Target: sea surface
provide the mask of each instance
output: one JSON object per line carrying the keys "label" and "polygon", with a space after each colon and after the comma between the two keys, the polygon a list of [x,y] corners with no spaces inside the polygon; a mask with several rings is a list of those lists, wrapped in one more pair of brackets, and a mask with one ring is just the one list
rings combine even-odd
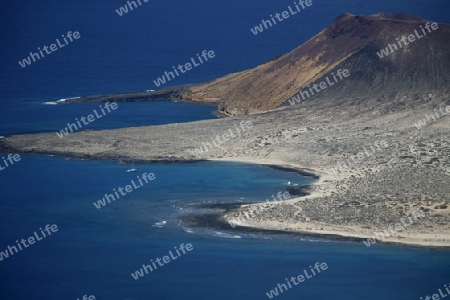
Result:
{"label": "sea surface", "polygon": [[[64,98],[88,95],[158,89],[169,86],[209,81],[221,76],[255,67],[283,53],[287,53],[311,38],[327,27],[341,14],[345,12],[362,15],[368,15],[380,12],[413,14],[437,22],[450,23],[450,2],[446,0],[380,0],[376,1],[356,0],[312,0],[313,5],[255,36],[249,30],[277,12],[285,11],[297,1],[291,0],[264,1],[258,0],[229,0],[225,2],[217,0],[179,1],[149,1],[120,17],[115,11],[126,4],[126,0],[100,0],[80,2],[69,0],[23,0],[3,2],[0,14],[0,36],[2,43],[0,50],[0,100]],[[157,88],[152,81],[179,64],[184,64],[204,50],[214,50],[216,57],[170,81],[164,86]],[[69,31],[78,31],[82,37],[22,69],[18,63],[32,52],[36,52],[45,45],[49,46]]]}
{"label": "sea surface", "polygon": [[[368,248],[361,242],[340,242],[301,236],[252,233],[244,233],[234,230],[190,227],[181,220],[182,215],[196,212],[196,204],[226,202],[230,203],[263,201],[284,190],[287,183],[305,185],[315,180],[297,174],[249,164],[207,162],[169,165],[124,165],[106,161],[67,160],[60,157],[41,155],[22,155],[22,160],[0,172],[2,187],[0,209],[0,252],[13,245],[15,241],[32,236],[47,224],[58,226],[58,231],[0,262],[0,299],[76,299],[85,295],[93,295],[99,299],[267,299],[266,293],[288,278],[302,274],[317,262],[326,262],[328,269],[280,295],[281,299],[415,299],[437,290],[450,278],[449,251],[433,250],[381,245],[377,244]],[[93,203],[119,187],[123,187],[146,172],[155,174],[156,179],[98,210]],[[152,260],[167,255],[182,244],[192,244],[194,250],[136,280],[130,275]],[[130,168],[136,168],[138,172],[125,172]]]}
{"label": "sea surface", "polygon": [[117,102],[118,108],[109,112],[104,108],[105,114],[103,116],[99,106],[104,107],[105,103],[88,103],[54,104],[56,101],[16,100],[5,100],[1,102],[0,117],[0,136],[46,132],[59,132],[66,127],[68,123],[77,124],[76,119],[80,120],[82,116],[86,118],[90,114],[95,115],[94,110],[102,117],[87,125],[82,124],[81,130],[91,129],[92,130],[113,129],[129,127],[175,123],[179,123],[218,118],[212,113],[218,108],[210,104],[177,103],[165,101],[143,102]]}
{"label": "sea surface", "polygon": [[[310,184],[315,180],[297,174],[249,164],[208,162],[164,165],[125,165],[110,161],[69,160],[62,157],[42,155],[21,155],[20,161],[0,172],[0,253],[20,239],[32,236],[47,224],[57,224],[58,231],[0,262],[0,299],[80,299],[85,295],[114,300],[181,299],[268,299],[266,293],[292,276],[298,276],[316,262],[326,262],[329,269],[278,295],[275,299],[418,299],[435,293],[450,281],[450,251],[376,244],[368,248],[361,242],[344,242],[293,235],[246,233],[233,229],[197,228],[183,222],[181,216],[197,212],[197,205],[204,203],[237,203],[263,201],[285,189],[287,183],[303,185]],[[0,137],[16,134],[59,131],[76,118],[90,114],[99,103],[60,105],[43,104],[61,99],[88,95],[156,89],[153,80],[204,50],[215,50],[215,58],[167,83],[167,86],[209,81],[224,75],[254,67],[298,46],[331,24],[340,13],[371,14],[379,12],[408,13],[438,22],[450,23],[449,0],[314,1],[312,6],[256,36],[249,31],[272,13],[284,11],[294,0],[266,1],[149,1],[120,18],[115,11],[127,3],[121,0],[104,0],[81,2],[65,0],[4,2],[0,11],[0,65]],[[119,103],[119,109],[83,128],[93,130],[185,122],[215,118],[213,106],[163,102]],[[49,45],[69,31],[80,31],[81,38],[24,68],[17,63],[44,45]],[[96,209],[93,203],[119,187],[123,187],[146,172],[154,172],[156,179],[101,209]],[[182,243],[191,243],[195,249],[136,281],[131,274],[158,257],[162,257]],[[138,172],[125,172],[134,167]]]}

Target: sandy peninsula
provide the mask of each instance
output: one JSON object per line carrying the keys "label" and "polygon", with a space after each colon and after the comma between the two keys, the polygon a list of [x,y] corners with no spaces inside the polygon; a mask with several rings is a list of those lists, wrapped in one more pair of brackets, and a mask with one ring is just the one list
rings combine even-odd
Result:
{"label": "sandy peninsula", "polygon": [[[311,188],[311,195],[271,205],[258,213],[256,207],[263,204],[246,205],[225,214],[222,219],[247,227],[322,235],[338,235],[344,237],[371,238],[377,232],[382,232],[414,213],[420,212],[424,216],[386,238],[380,238],[379,242],[384,242],[433,247],[450,247],[450,143],[448,139],[450,126],[450,100],[443,94],[393,95],[389,102],[371,97],[349,99],[340,102],[335,99],[323,99],[302,103],[268,112],[188,123],[73,133],[61,139],[54,133],[12,136],[0,140],[1,152],[24,153],[42,153],[89,159],[110,159],[126,162],[185,162],[203,160],[236,161],[292,167],[319,175],[319,179]],[[226,133],[243,123],[251,124],[247,130],[233,136]],[[440,109],[445,112],[434,118],[426,118]],[[199,148],[205,150],[200,155],[194,151]],[[220,138],[215,145],[210,141],[216,137]],[[333,109],[329,107],[330,101],[334,101]],[[427,121],[419,126],[418,120]]]}

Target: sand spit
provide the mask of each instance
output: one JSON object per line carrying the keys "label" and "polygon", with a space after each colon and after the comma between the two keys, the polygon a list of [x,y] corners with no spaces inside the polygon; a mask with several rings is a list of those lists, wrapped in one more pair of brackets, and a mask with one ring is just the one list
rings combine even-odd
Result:
{"label": "sand spit", "polygon": [[[312,193],[308,196],[289,200],[266,209],[257,214],[253,213],[255,206],[264,204],[247,205],[224,214],[224,220],[240,222],[240,225],[270,230],[276,230],[323,235],[337,235],[345,237],[369,238],[395,225],[414,212],[421,212],[425,216],[380,242],[384,242],[435,247],[450,247],[450,144],[449,139],[450,113],[428,121],[418,129],[417,122],[450,105],[450,101],[447,95],[428,93],[414,96],[394,95],[390,99],[358,98],[339,101],[332,99],[307,102],[274,111],[243,116],[179,124],[74,133],[60,140],[55,133],[14,136],[0,140],[1,152],[58,154],[62,156],[142,162],[167,162],[194,161],[202,159],[246,162],[293,167],[320,175],[319,179],[312,187]],[[240,136],[229,137],[218,146],[213,145],[200,155],[194,156],[192,151],[216,136],[221,136],[243,120],[250,122],[252,127]],[[246,213],[252,217],[242,221],[242,215]],[[388,147],[379,147],[381,141]]]}

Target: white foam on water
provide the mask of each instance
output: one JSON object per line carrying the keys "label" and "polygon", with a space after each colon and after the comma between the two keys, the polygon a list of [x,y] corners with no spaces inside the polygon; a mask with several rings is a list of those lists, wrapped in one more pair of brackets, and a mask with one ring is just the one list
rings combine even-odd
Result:
{"label": "white foam on water", "polygon": [[77,99],[81,97],[73,97],[71,98],[62,98],[58,100],[54,101],[50,101],[42,103],[45,105],[57,105],[59,103],[65,102],[67,100]]}
{"label": "white foam on water", "polygon": [[156,227],[164,227],[164,224],[165,226],[167,222],[165,221],[161,221],[163,222],[157,222],[153,225],[151,226]]}
{"label": "white foam on water", "polygon": [[213,235],[217,237],[226,238],[230,238],[239,239],[242,237],[238,235],[233,235],[221,232],[214,231]]}
{"label": "white foam on water", "polygon": [[65,102],[67,100],[77,99],[81,97],[73,97],[71,98],[62,98],[56,101],[57,103],[61,102]]}

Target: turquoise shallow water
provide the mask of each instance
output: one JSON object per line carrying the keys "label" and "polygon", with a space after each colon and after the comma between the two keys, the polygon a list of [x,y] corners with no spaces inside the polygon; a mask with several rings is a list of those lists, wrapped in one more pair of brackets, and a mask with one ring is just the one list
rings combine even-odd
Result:
{"label": "turquoise shallow water", "polygon": [[[24,155],[20,161],[0,173],[2,188],[0,210],[0,252],[17,239],[26,238],[46,224],[58,224],[59,231],[0,262],[0,299],[76,299],[86,294],[103,299],[265,299],[267,293],[288,277],[297,276],[316,262],[326,262],[329,269],[276,297],[282,299],[415,299],[435,291],[450,279],[450,251],[443,251],[378,245],[368,248],[361,242],[340,242],[289,235],[246,234],[235,231],[192,228],[180,221],[179,214],[191,211],[194,203],[250,201],[262,201],[279,191],[283,191],[286,182],[308,184],[314,180],[295,174],[255,165],[231,163],[202,163],[163,165],[124,165],[103,161],[79,161],[43,155]],[[97,210],[92,204],[114,188],[125,185],[144,172],[152,172],[157,176],[154,180],[103,208]],[[191,243],[195,249],[136,281],[131,274],[158,257],[162,257],[182,243]],[[155,222],[167,222],[163,227],[155,227]],[[136,168],[137,172],[125,172],[130,167]]]}

